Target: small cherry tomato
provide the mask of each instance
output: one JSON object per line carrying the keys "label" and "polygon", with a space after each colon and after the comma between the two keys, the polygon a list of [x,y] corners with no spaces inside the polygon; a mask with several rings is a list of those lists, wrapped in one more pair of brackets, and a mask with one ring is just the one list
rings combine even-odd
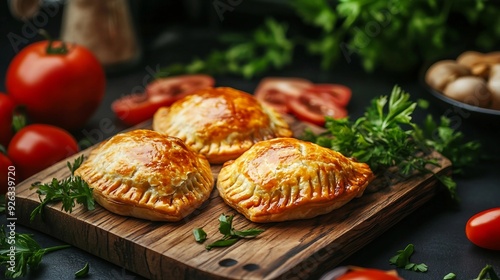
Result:
{"label": "small cherry tomato", "polygon": [[402,280],[402,278],[398,277],[394,272],[390,271],[386,271],[375,269],[361,269],[359,270],[354,270],[350,271],[343,275],[337,278],[336,280]]}
{"label": "small cherry tomato", "polygon": [[199,89],[210,87],[214,86],[215,82],[213,78],[207,75],[200,75],[185,75],[166,78],[161,78],[154,81],[147,86],[144,93],[128,95],[114,101],[111,106],[112,110],[118,118],[126,124],[132,126],[152,118],[154,114],[160,107],[169,106],[174,102],[183,97]]}
{"label": "small cherry tomato", "polygon": [[74,44],[65,44],[59,41],[49,41],[45,40],[33,43],[25,47],[13,58],[8,67],[6,75],[6,89],[16,104],[25,106],[28,116],[32,122],[50,124],[71,130],[83,127],[88,120],[99,106],[105,93],[105,74],[102,66],[92,52],[81,46]]}
{"label": "small cherry tomato", "polygon": [[15,104],[9,96],[5,94],[0,92],[0,145],[7,147],[8,144],[13,135],[12,122],[12,118],[15,106]]}
{"label": "small cherry tomato", "polygon": [[324,126],[325,122],[325,115],[336,119],[347,117],[347,110],[343,107],[340,106],[328,98],[325,98],[324,94],[316,92],[304,92],[297,97],[288,98],[287,105],[290,110],[299,120],[320,126]]}
{"label": "small cherry tomato", "polygon": [[350,88],[344,85],[338,84],[316,84],[306,89],[306,92],[310,92],[317,93],[324,97],[325,99],[330,100],[343,107],[347,106],[352,96],[352,92]]}
{"label": "small cherry tomato", "polygon": [[8,147],[7,154],[14,164],[16,168],[16,173],[18,180],[23,180],[40,171],[78,152],[79,149],[78,144],[74,137],[65,130],[55,126],[43,124],[31,124],[23,128],[16,133],[12,139]]}
{"label": "small cherry tomato", "polygon": [[15,173],[15,169],[11,170],[8,168],[14,165],[13,164],[11,160],[4,154],[0,152],[0,169],[1,167],[0,174],[0,194],[4,194],[7,192],[8,188],[8,183],[9,177],[14,178]]}
{"label": "small cherry tomato", "polygon": [[278,112],[283,114],[291,112],[290,111],[287,105],[287,100],[291,97],[296,97],[300,95],[306,88],[310,87],[314,84],[306,79],[296,78],[288,78],[274,77],[270,77],[261,80],[254,93],[255,97],[261,102],[274,108]]}
{"label": "small cherry tomato", "polygon": [[500,250],[500,207],[497,207],[482,211],[474,215],[467,221],[466,226],[466,235],[469,240],[474,244],[478,246],[486,249],[495,250]]}

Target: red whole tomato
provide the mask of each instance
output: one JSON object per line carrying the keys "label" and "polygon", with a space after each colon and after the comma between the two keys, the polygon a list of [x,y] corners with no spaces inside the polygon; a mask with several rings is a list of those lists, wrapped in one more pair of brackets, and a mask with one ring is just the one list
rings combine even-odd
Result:
{"label": "red whole tomato", "polygon": [[288,78],[274,77],[270,77],[261,80],[254,93],[255,97],[262,102],[272,107],[277,111],[282,114],[289,113],[290,111],[287,105],[287,100],[291,97],[296,97],[300,95],[305,89],[310,87],[314,84],[306,79],[296,78]]}
{"label": "red whole tomato", "polygon": [[0,92],[0,145],[7,147],[8,144],[13,135],[12,122],[12,118],[15,106],[14,102],[12,100],[9,96],[5,94]]}
{"label": "red whole tomato", "polygon": [[325,122],[325,115],[337,119],[347,117],[347,110],[343,107],[340,106],[320,92],[304,92],[297,97],[291,97],[287,99],[287,105],[290,110],[299,120],[320,126],[324,126]]}
{"label": "red whole tomato", "polygon": [[8,183],[9,177],[14,178],[15,173],[9,173],[10,172],[14,172],[15,170],[16,169],[10,170],[11,166],[13,166],[12,161],[4,154],[0,152],[0,182],[0,195],[6,193],[8,189]]}
{"label": "red whole tomato", "polygon": [[402,278],[398,277],[397,274],[392,271],[386,271],[375,269],[361,269],[357,270],[354,270],[350,271],[343,275],[335,279],[338,280],[402,280]]}
{"label": "red whole tomato", "polygon": [[44,124],[31,124],[23,128],[16,133],[10,143],[7,150],[7,154],[14,164],[16,168],[16,175],[19,180],[23,180],[40,171],[78,152],[79,149],[78,144],[72,135],[65,130],[55,126]]}
{"label": "red whole tomato", "polygon": [[500,207],[492,208],[478,213],[474,215],[467,221],[466,226],[466,235],[469,240],[474,244],[478,246],[486,249],[495,250],[500,250]]}
{"label": "red whole tomato", "polygon": [[174,102],[196,90],[214,86],[215,82],[212,77],[207,75],[198,74],[196,75],[184,75],[157,79],[148,85],[145,92],[140,94],[133,94],[125,96],[113,102],[111,107],[116,116],[127,125],[134,125],[152,118],[154,114],[160,107],[169,106]]}
{"label": "red whole tomato", "polygon": [[105,74],[101,64],[89,50],[76,44],[64,44],[59,41],[40,41],[29,45],[20,51],[12,60],[7,70],[6,83],[7,92],[17,104],[26,106],[28,116],[33,123],[43,123],[55,125],[70,130],[82,128],[101,103],[105,90]]}
{"label": "red whole tomato", "polygon": [[344,85],[338,84],[316,84],[306,89],[306,92],[316,93],[323,97],[327,100],[331,100],[331,102],[334,102],[340,106],[344,107],[347,106],[352,96],[352,92],[350,88]]}

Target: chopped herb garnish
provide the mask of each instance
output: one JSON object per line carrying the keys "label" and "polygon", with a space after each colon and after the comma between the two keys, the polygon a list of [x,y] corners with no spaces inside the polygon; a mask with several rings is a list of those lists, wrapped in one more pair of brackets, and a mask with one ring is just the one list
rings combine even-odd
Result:
{"label": "chopped herb garnish", "polygon": [[33,184],[31,188],[38,188],[36,192],[39,194],[41,203],[33,210],[30,216],[31,222],[38,214],[42,214],[45,205],[50,204],[48,203],[62,202],[62,209],[66,212],[71,212],[76,203],[84,205],[89,210],[93,210],[95,207],[95,202],[92,194],[92,190],[86,182],[80,177],[74,175],[75,170],[83,163],[84,157],[83,155],[75,159],[73,165],[68,162],[67,165],[71,172],[71,176],[61,180],[53,178],[51,182],[43,184],[39,182]]}
{"label": "chopped herb garnish", "polygon": [[443,280],[452,280],[456,279],[456,275],[453,273],[448,273],[448,274],[444,276]]}
{"label": "chopped herb garnish", "polygon": [[390,264],[394,265],[399,268],[404,268],[404,269],[413,271],[418,272],[425,272],[428,270],[428,266],[425,263],[417,264],[410,262],[410,258],[411,256],[414,252],[414,246],[413,244],[409,244],[404,250],[399,250],[395,256],[394,256],[389,260]]}
{"label": "chopped herb garnish", "polygon": [[[205,246],[206,249],[209,250],[215,247],[226,247],[230,246],[234,244],[239,240],[245,238],[253,238],[265,231],[263,229],[259,229],[253,228],[245,230],[234,230],[232,223],[234,215],[228,215],[222,214],[219,218],[219,231],[223,236],[222,238],[212,243]],[[207,239],[207,235],[202,228],[197,228],[193,230],[193,233],[196,241],[201,243]]]}
{"label": "chopped herb garnish", "polygon": [[88,262],[87,262],[84,267],[79,270],[76,272],[75,273],[75,278],[79,278],[87,276],[89,272],[90,267]]}
{"label": "chopped herb garnish", "polygon": [[207,235],[205,231],[201,228],[195,228],[193,231],[193,233],[194,237],[197,242],[202,243],[207,239]]}

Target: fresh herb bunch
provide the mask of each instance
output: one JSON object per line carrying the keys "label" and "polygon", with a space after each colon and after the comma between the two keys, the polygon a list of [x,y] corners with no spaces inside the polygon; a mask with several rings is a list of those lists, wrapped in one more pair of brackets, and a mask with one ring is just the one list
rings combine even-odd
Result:
{"label": "fresh herb bunch", "polygon": [[233,74],[240,75],[246,78],[250,78],[272,68],[278,69],[290,63],[292,59],[294,44],[287,36],[288,26],[270,18],[265,20],[263,25],[254,30],[251,35],[233,34],[227,34],[221,37],[221,41],[229,46],[225,51],[216,50],[212,51],[206,58],[202,59],[197,58],[187,64],[173,64],[161,69],[156,78],[179,74],[207,73],[212,74]]}
{"label": "fresh herb bunch", "polygon": [[[304,23],[317,27],[320,33],[316,38],[310,38],[304,42],[311,54],[321,55],[322,61],[322,66],[329,69],[341,56],[349,62],[355,57],[359,57],[365,70],[372,71],[378,66],[392,70],[405,70],[417,66],[421,60],[433,60],[458,50],[453,47],[467,48],[466,42],[472,41],[474,47],[486,50],[492,50],[500,41],[499,17],[491,16],[499,13],[500,6],[485,0],[462,1],[446,0],[441,1],[431,0],[414,1],[356,0],[342,0],[333,2],[328,0],[292,0],[292,5]],[[467,27],[475,32],[465,32],[476,36],[466,39],[463,34]]]}
{"label": "fresh herb bunch", "polygon": [[[475,142],[461,144],[462,136],[461,132],[455,132],[449,127],[449,123],[444,117],[439,125],[433,122],[432,118],[428,118],[425,127],[420,127],[412,121],[412,115],[418,103],[410,101],[410,95],[395,85],[390,96],[381,96],[373,100],[363,116],[354,121],[347,118],[340,119],[326,118],[325,132],[316,135],[310,130],[306,130],[303,136],[304,139],[335,150],[346,156],[355,158],[359,161],[367,163],[376,174],[390,174],[385,172],[396,168],[398,176],[403,179],[414,174],[432,172],[429,166],[438,166],[437,159],[430,157],[430,153],[434,150],[449,155],[451,161],[464,154],[468,156],[451,163],[463,167],[474,162],[473,156],[479,148],[479,144]],[[444,176],[437,177],[448,189],[452,198],[457,199],[456,190],[456,184],[450,177]],[[427,135],[431,135],[434,130],[438,132],[434,138],[426,138]]]}
{"label": "fresh herb bunch", "polygon": [[414,253],[414,246],[413,244],[409,244],[403,250],[399,250],[396,255],[392,257],[389,261],[391,265],[394,265],[399,268],[403,268],[407,270],[418,272],[427,272],[428,268],[427,264],[422,263],[420,264],[412,263],[410,260],[411,255]]}
{"label": "fresh herb bunch", "polygon": [[[0,229],[0,265],[5,266],[6,267],[5,276],[8,279],[16,278],[25,276],[28,272],[28,268],[33,270],[37,268],[43,257],[47,253],[70,247],[70,245],[63,245],[46,248],[43,248],[28,234],[15,233],[14,240],[11,235],[7,235],[3,225]],[[13,253],[15,254],[15,266],[10,266],[9,262]],[[12,247],[16,247],[14,251],[12,249]]]}
{"label": "fresh herb bunch", "polygon": [[[234,215],[228,215],[222,214],[219,218],[219,231],[223,236],[222,238],[212,243],[205,246],[206,250],[210,250],[215,247],[226,247],[230,246],[234,244],[239,240],[245,238],[251,238],[255,237],[265,231],[262,229],[258,229],[254,228],[240,231],[233,228],[232,223]],[[196,228],[193,230],[193,234],[197,242],[202,243],[207,239],[207,235],[205,231],[201,228]]]}
{"label": "fresh herb bunch", "polygon": [[[397,71],[414,69],[422,61],[432,61],[447,55],[472,48],[485,51],[493,51],[500,42],[500,17],[496,16],[500,11],[500,5],[484,0],[459,1],[449,0],[438,1],[434,0],[411,1],[361,0],[293,0],[288,3],[303,23],[312,29],[306,28],[307,34],[287,32],[289,23],[269,17],[248,36],[242,35],[221,36],[221,40],[228,48],[224,50],[214,50],[202,59],[196,59],[186,64],[173,64],[163,69],[159,77],[186,73],[233,74],[249,78],[272,69],[280,69],[292,63],[295,47],[304,47],[308,54],[320,57],[322,69],[331,69],[341,58],[348,62],[358,59],[368,73],[378,67]],[[463,34],[474,34],[469,38],[465,38]],[[474,32],[463,32],[469,29]]]}
{"label": "fresh herb bunch", "polygon": [[43,184],[39,182],[33,184],[31,188],[37,188],[37,192],[40,198],[41,203],[33,210],[30,216],[31,222],[38,214],[42,214],[44,208],[48,203],[62,202],[62,209],[66,212],[71,212],[76,203],[84,205],[88,211],[95,209],[95,201],[92,194],[92,190],[86,182],[80,177],[73,174],[85,160],[83,155],[74,160],[73,164],[68,162],[67,165],[71,172],[71,176],[61,180],[53,178],[51,182]]}

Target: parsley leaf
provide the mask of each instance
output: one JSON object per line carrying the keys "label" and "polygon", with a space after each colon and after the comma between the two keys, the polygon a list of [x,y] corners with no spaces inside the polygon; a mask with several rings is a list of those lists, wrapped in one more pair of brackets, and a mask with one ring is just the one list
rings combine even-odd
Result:
{"label": "parsley leaf", "polygon": [[90,266],[88,262],[84,265],[85,266],[76,272],[75,273],[75,278],[82,278],[87,276],[89,272]]}
{"label": "parsley leaf", "polygon": [[456,279],[456,275],[453,273],[448,273],[448,274],[444,276],[443,280],[452,280]]}
{"label": "parsley leaf", "polygon": [[[30,268],[36,270],[44,255],[47,253],[70,247],[70,245],[63,245],[46,248],[42,248],[32,237],[32,235],[27,234],[15,233],[14,238],[12,238],[12,234],[7,234],[3,225],[0,229],[0,264],[5,265],[6,266],[5,275],[6,278],[16,278],[25,276]],[[11,266],[9,262],[11,259],[13,253],[16,261],[14,266]]]}
{"label": "parsley leaf", "polygon": [[427,115],[421,128],[422,138],[426,145],[432,147],[450,160],[453,164],[453,172],[456,174],[464,174],[464,168],[472,166],[478,161],[479,157],[477,156],[481,150],[481,144],[476,141],[465,142],[463,133],[452,128],[452,124],[450,119],[442,115],[438,124],[431,115]]}
{"label": "parsley leaf", "polygon": [[71,172],[71,176],[67,178],[60,180],[53,178],[51,182],[43,184],[39,182],[33,184],[30,188],[37,188],[37,192],[40,198],[41,203],[33,210],[30,216],[31,222],[38,214],[42,214],[45,205],[50,204],[48,203],[62,202],[62,209],[66,212],[71,212],[76,203],[84,205],[88,211],[95,209],[95,201],[92,195],[92,190],[86,182],[80,177],[73,174],[83,162],[84,158],[83,155],[77,158],[76,158],[73,164],[68,163],[67,165]]}
{"label": "parsley leaf", "polygon": [[417,264],[410,262],[410,258],[411,256],[414,252],[414,246],[413,244],[409,244],[404,250],[401,250],[397,251],[397,255],[393,256],[389,261],[391,265],[394,265],[399,268],[403,268],[407,270],[418,272],[427,272],[428,268],[429,267],[425,264],[421,263],[422,264]]}
{"label": "parsley leaf", "polygon": [[[228,215],[222,214],[219,218],[219,231],[223,236],[222,238],[212,243],[205,246],[206,250],[210,250],[215,247],[226,247],[230,246],[234,244],[239,240],[245,238],[253,238],[265,231],[263,229],[259,229],[253,228],[245,230],[235,230],[232,224],[234,215]],[[206,234],[202,228],[197,228],[193,230],[193,232],[196,241],[201,243],[206,240]]]}
{"label": "parsley leaf", "polygon": [[193,231],[193,233],[194,237],[197,242],[202,243],[207,239],[207,235],[205,231],[201,228],[195,228]]}

